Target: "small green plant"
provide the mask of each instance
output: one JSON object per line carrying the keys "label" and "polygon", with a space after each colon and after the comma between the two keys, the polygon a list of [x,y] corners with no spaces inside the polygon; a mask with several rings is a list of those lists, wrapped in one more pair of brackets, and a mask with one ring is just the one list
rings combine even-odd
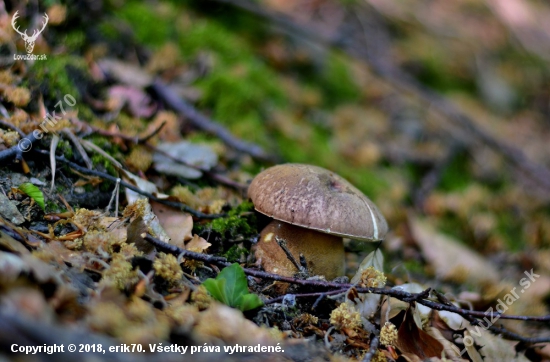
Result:
{"label": "small green plant", "polygon": [[19,186],[19,189],[29,196],[31,198],[40,206],[43,211],[45,211],[45,207],[44,196],[41,190],[36,186],[31,183],[24,183]]}
{"label": "small green plant", "polygon": [[239,264],[235,263],[230,266],[222,270],[215,279],[209,278],[202,283],[213,298],[229,306],[240,310],[245,311],[257,308],[263,305],[263,303],[257,295],[249,292],[246,277],[242,268]]}

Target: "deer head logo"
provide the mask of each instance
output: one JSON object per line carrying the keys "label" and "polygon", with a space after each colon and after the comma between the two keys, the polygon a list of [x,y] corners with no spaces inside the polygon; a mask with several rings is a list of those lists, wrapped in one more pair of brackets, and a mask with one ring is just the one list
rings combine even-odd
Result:
{"label": "deer head logo", "polygon": [[21,35],[25,43],[25,47],[28,54],[32,53],[35,43],[36,39],[45,28],[47,24],[49,19],[47,15],[48,14],[44,14],[44,20],[43,24],[42,29],[38,30],[34,30],[32,36],[27,36],[27,30],[24,32],[19,31],[19,27],[16,27],[16,21],[19,16],[17,10],[12,19],[11,24],[15,31]]}

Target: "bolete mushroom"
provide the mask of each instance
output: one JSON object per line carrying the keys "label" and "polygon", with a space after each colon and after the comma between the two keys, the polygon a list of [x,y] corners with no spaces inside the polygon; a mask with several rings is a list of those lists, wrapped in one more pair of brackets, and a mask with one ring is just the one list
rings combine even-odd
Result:
{"label": "bolete mushroom", "polygon": [[366,241],[378,241],[384,238],[388,230],[387,222],[374,203],[360,191],[346,180],[331,171],[315,166],[300,164],[283,164],[266,169],[254,178],[248,190],[248,194],[257,211],[274,219],[261,233],[255,254],[266,271],[286,276],[293,276],[298,270],[288,258],[277,241],[283,239],[288,249],[297,261],[302,253],[307,261],[308,270],[315,275],[323,275],[329,280],[344,274],[344,256],[343,237]]}

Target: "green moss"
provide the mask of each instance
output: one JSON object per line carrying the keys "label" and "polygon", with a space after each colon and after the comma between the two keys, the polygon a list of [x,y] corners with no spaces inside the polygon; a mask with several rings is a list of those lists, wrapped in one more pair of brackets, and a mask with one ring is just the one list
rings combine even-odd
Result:
{"label": "green moss", "polygon": [[468,155],[464,152],[462,152],[455,156],[455,157],[447,166],[442,175],[440,185],[440,189],[447,191],[453,191],[462,190],[466,188],[471,182],[471,173],[468,167],[469,159]]}
{"label": "green moss", "polygon": [[319,83],[320,86],[325,95],[326,104],[329,106],[334,106],[340,103],[357,101],[361,95],[361,91],[349,72],[350,66],[349,60],[335,53],[329,53],[326,66],[323,70]]}
{"label": "green moss", "polygon": [[[131,26],[137,40],[140,44],[159,46],[166,42],[170,35],[174,34],[173,23],[173,18],[178,13],[170,4],[166,3],[158,4],[158,6],[154,6],[150,4],[139,2],[126,2],[124,6],[119,9],[116,13],[117,17],[128,22]],[[103,26],[102,29],[106,36],[111,34],[113,29],[111,29],[107,26]],[[170,9],[165,8],[169,5]]]}
{"label": "green moss", "polygon": [[255,213],[250,212],[253,208],[253,203],[246,201],[229,212],[228,217],[216,219],[209,224],[212,231],[216,232],[226,238],[234,240],[237,239],[250,237],[257,234],[256,221]]}
{"label": "green moss", "polygon": [[65,140],[61,139],[63,140],[60,140],[57,147],[58,151],[62,153],[65,157],[67,159],[72,159],[73,154],[73,150],[72,146],[69,141]]}
{"label": "green moss", "polygon": [[52,109],[57,102],[62,101],[65,95],[71,95],[80,103],[81,96],[77,86],[86,83],[86,65],[84,59],[80,57],[60,54],[52,57],[46,62],[35,62],[32,68],[28,79],[31,86],[38,86],[44,97],[46,102],[51,103]]}
{"label": "green moss", "polygon": [[222,255],[224,257],[230,262],[232,263],[241,261],[243,257],[245,257],[249,254],[249,250],[246,249],[237,245],[233,245],[227,252]]}
{"label": "green moss", "polygon": [[80,49],[86,45],[86,36],[83,30],[74,30],[67,34],[65,40],[64,38],[63,44],[70,49]]}
{"label": "green moss", "polygon": [[424,266],[419,260],[413,259],[408,259],[410,260],[406,260],[403,262],[403,266],[408,273],[416,274],[420,274],[420,275],[425,273]]}
{"label": "green moss", "polygon": [[47,211],[48,212],[53,213],[57,213],[62,212],[62,210],[54,201],[48,200],[50,201],[46,201],[45,208]]}
{"label": "green moss", "polygon": [[118,173],[116,169],[111,162],[102,156],[96,154],[91,157],[92,164],[93,164],[95,169],[98,165],[104,166],[103,167],[106,171],[108,173],[111,175],[118,175]]}
{"label": "green moss", "polygon": [[506,244],[511,251],[518,251],[524,248],[523,236],[522,232],[525,221],[520,218],[516,215],[514,211],[508,210],[508,211],[496,213],[497,219],[498,220],[497,227],[497,233],[501,235],[504,240],[505,240]]}

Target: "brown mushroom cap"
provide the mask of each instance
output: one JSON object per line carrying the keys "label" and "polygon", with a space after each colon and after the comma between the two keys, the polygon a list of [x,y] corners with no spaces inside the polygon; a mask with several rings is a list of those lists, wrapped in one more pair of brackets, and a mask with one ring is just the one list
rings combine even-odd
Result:
{"label": "brown mushroom cap", "polygon": [[248,190],[248,194],[255,206],[256,210],[275,219],[295,225],[334,235],[361,240],[373,241],[382,240],[385,236],[388,230],[387,222],[374,203],[360,191],[343,178],[328,170],[315,166],[299,164],[283,164],[266,169],[254,178]]}

